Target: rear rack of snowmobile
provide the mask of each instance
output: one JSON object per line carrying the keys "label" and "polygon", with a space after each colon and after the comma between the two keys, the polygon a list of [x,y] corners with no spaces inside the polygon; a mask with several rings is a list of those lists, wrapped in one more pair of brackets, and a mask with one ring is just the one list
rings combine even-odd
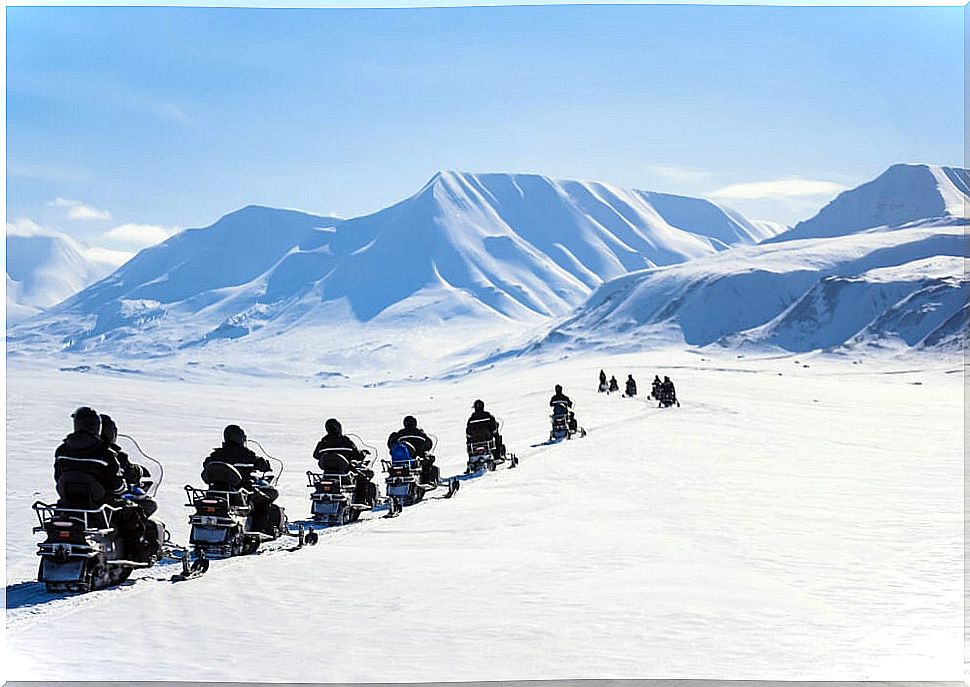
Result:
{"label": "rear rack of snowmobile", "polygon": [[[47,525],[56,519],[72,520],[83,525],[84,531],[88,533],[99,533],[104,534],[112,531],[111,522],[114,514],[121,510],[121,507],[105,504],[95,509],[86,509],[46,504],[37,500],[32,506],[38,518],[39,525],[31,530],[36,533],[46,531]],[[96,515],[102,519],[96,524],[104,526],[92,526],[91,519]]]}
{"label": "rear rack of snowmobile", "polygon": [[308,481],[307,486],[311,488],[326,479],[339,479],[341,484],[345,486],[352,485],[354,482],[355,474],[350,472],[346,473],[337,473],[315,472],[309,470],[305,473]]}
{"label": "rear rack of snowmobile", "polygon": [[[251,503],[249,498],[253,493],[252,491],[242,488],[234,490],[217,490],[209,488],[197,488],[190,485],[185,485],[184,488],[189,502],[184,505],[191,507],[195,507],[197,501],[207,498],[211,498],[222,502],[228,508],[245,509],[248,511],[251,507]],[[239,495],[244,497],[246,502],[243,504],[234,504],[232,501],[232,495]]]}

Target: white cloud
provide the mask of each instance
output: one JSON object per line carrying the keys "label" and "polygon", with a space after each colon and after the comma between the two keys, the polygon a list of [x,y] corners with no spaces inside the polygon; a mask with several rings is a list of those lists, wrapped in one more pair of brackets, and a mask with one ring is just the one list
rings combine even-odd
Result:
{"label": "white cloud", "polygon": [[22,217],[6,223],[6,232],[8,235],[19,236],[51,235],[53,232],[39,225],[28,217]]}
{"label": "white cloud", "polygon": [[711,172],[670,165],[648,165],[647,170],[651,173],[659,177],[675,182],[685,183],[709,179],[715,175]]}
{"label": "white cloud", "polygon": [[788,177],[779,180],[733,184],[717,190],[708,195],[714,198],[751,200],[756,199],[770,199],[791,198],[809,196],[831,195],[848,188],[838,183],[825,181]]}
{"label": "white cloud", "polygon": [[106,232],[103,236],[110,241],[134,247],[145,247],[154,245],[168,238],[178,230],[176,227],[166,227],[157,225],[130,223],[124,223]]}
{"label": "white cloud", "polygon": [[62,198],[59,197],[49,203],[50,206],[68,208],[67,215],[68,219],[75,220],[111,220],[111,214],[107,211],[100,210],[84,204],[80,201]]}
{"label": "white cloud", "polygon": [[133,257],[134,253],[127,251],[116,250],[100,247],[93,247],[85,249],[84,254],[90,261],[106,265],[115,268],[125,263]]}
{"label": "white cloud", "polygon": [[185,112],[175,105],[171,103],[162,103],[158,109],[158,114],[164,118],[179,121],[189,121],[190,117]]}

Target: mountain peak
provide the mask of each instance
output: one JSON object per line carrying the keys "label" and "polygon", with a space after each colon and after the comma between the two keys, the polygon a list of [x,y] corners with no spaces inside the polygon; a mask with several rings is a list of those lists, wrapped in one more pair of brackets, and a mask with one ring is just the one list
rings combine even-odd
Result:
{"label": "mountain peak", "polygon": [[839,236],[883,226],[893,227],[921,220],[943,218],[966,217],[966,208],[970,195],[970,171],[962,168],[916,163],[899,163],[891,166],[874,179],[855,188],[842,192],[813,217],[797,224],[790,230],[771,238],[767,242]]}

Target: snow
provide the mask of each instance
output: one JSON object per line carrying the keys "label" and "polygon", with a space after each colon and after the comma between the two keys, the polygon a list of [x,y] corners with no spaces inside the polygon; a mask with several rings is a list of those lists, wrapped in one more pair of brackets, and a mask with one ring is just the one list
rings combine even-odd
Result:
{"label": "snow", "polygon": [[[7,679],[105,681],[137,671],[139,679],[206,681],[427,681],[641,677],[816,680],[961,679],[963,674],[963,354],[970,311],[966,262],[966,169],[898,164],[792,229],[746,218],[709,201],[526,174],[438,173],[414,196],[369,216],[346,220],[253,205],[143,251],[110,276],[7,331]],[[328,416],[383,451],[384,439],[408,413],[437,438],[438,463],[445,475],[462,473],[465,420],[476,397],[505,422],[503,435],[522,465],[467,482],[453,500],[430,499],[392,520],[376,518],[322,533],[320,545],[289,553],[272,544],[259,556],[215,562],[207,576],[173,586],[172,563],[134,574],[134,583],[81,596],[50,596],[38,588],[31,502],[53,499],[52,451],[69,428],[71,409],[86,404],[108,413],[166,466],[158,510],[178,543],[189,536],[182,485],[198,484],[201,461],[233,422],[287,463],[280,480],[280,502],[293,520],[309,512],[304,472]],[[600,368],[622,380],[632,371],[644,393],[655,373],[674,378],[683,407],[661,411],[647,401],[594,393]],[[18,272],[34,248],[12,251],[8,232],[7,314],[28,315],[38,309],[22,303],[33,278],[45,294],[55,287],[39,267]],[[549,396],[557,382],[573,397],[588,437],[547,446]],[[51,245],[62,273],[79,277],[82,264],[53,239]],[[131,644],[124,652],[103,651],[103,634],[90,628],[106,628]]]}
{"label": "snow", "polygon": [[[588,354],[549,364],[517,360],[465,378],[365,388],[355,385],[315,389],[270,381],[255,389],[249,376],[221,385],[50,372],[15,362],[8,367],[7,472],[7,678],[107,680],[130,674],[137,655],[138,677],[145,680],[396,681],[665,677],[741,679],[961,679],[962,664],[963,516],[962,369],[958,358],[916,356],[900,365],[874,357],[843,359],[822,356],[758,358],[658,350],[635,355]],[[51,498],[51,452],[68,428],[70,410],[83,403],[109,413],[166,467],[159,512],[179,542],[188,536],[182,484],[197,483],[201,458],[218,443],[223,425],[236,421],[285,464],[279,498],[292,519],[308,513],[303,473],[326,416],[338,416],[346,427],[377,447],[407,412],[439,439],[436,455],[445,475],[462,471],[464,422],[478,396],[503,420],[507,444],[521,457],[521,467],[466,482],[453,500],[422,503],[393,520],[372,520],[324,533],[317,548],[215,562],[206,577],[176,585],[165,582],[171,567],[137,573],[138,583],[79,597],[50,598],[36,591],[32,501]],[[595,376],[600,367],[622,379],[631,371],[644,390],[655,373],[672,375],[684,406],[662,411],[643,401],[595,394]],[[537,447],[548,435],[548,398],[557,382],[574,398],[587,438]],[[130,642],[125,652],[104,652],[98,627]],[[224,660],[251,654],[254,661]]]}

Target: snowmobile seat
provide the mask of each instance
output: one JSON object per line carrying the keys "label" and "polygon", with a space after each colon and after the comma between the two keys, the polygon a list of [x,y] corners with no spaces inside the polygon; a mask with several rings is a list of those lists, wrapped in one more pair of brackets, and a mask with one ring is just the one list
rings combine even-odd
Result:
{"label": "snowmobile seat", "polygon": [[236,467],[230,464],[222,462],[212,462],[205,466],[201,475],[211,491],[227,492],[228,504],[232,506],[246,505],[247,501],[241,489],[244,485],[244,478]]}
{"label": "snowmobile seat", "polygon": [[321,454],[318,460],[318,465],[325,474],[338,474],[343,475],[349,473],[352,467],[350,461],[342,454],[335,452],[326,452]]}
{"label": "snowmobile seat", "polygon": [[59,505],[81,509],[96,509],[106,502],[106,490],[92,475],[74,471],[70,471],[63,474],[57,483],[56,489],[60,498]]}

